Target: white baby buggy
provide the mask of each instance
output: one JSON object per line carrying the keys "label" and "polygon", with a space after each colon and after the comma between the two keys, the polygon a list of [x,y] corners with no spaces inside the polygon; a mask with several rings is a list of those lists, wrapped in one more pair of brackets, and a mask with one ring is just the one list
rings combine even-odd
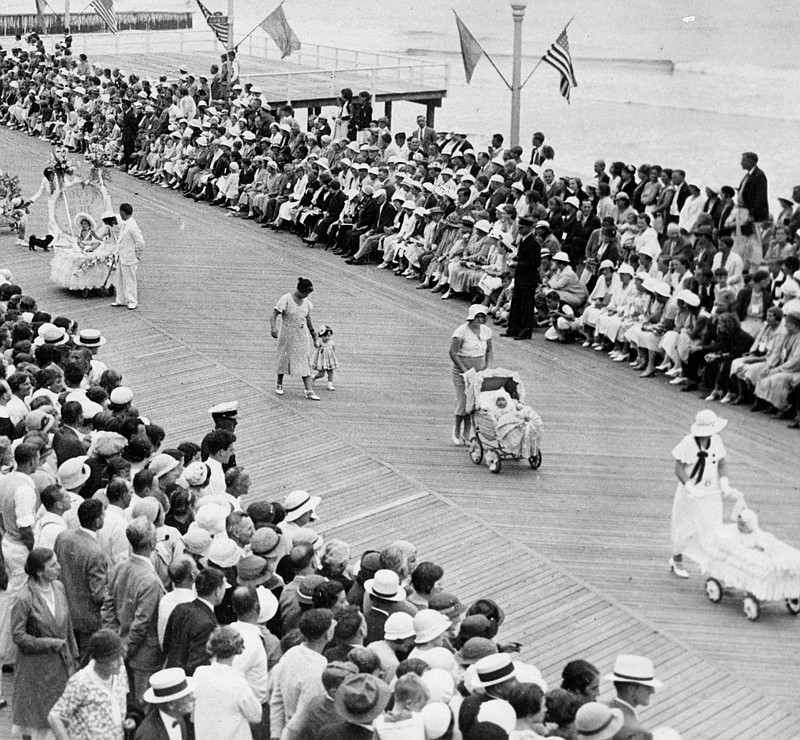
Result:
{"label": "white baby buggy", "polygon": [[491,473],[500,473],[502,460],[527,460],[531,468],[538,469],[542,461],[541,443],[543,424],[540,416],[525,403],[525,393],[518,374],[502,368],[479,371],[471,370],[464,374],[466,398],[466,410],[470,417],[474,433],[469,446],[469,452],[472,462],[478,465],[485,459]]}
{"label": "white baby buggy", "polygon": [[788,611],[796,617],[800,612],[800,551],[782,542],[772,535],[759,528],[757,516],[750,510],[745,508],[739,514],[737,524],[724,524],[703,538],[698,546],[687,550],[685,555],[697,562],[707,579],[705,584],[706,594],[712,603],[720,602],[726,589],[743,593],[742,604],[744,615],[751,621],[757,621],[761,614],[761,604],[770,601],[783,601]]}

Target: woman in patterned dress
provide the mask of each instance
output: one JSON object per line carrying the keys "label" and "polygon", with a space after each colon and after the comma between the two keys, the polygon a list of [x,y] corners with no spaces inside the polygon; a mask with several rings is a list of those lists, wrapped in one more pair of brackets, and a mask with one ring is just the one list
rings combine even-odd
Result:
{"label": "woman in patterned dress", "polygon": [[[271,318],[271,336],[278,339],[277,377],[275,393],[283,396],[283,379],[285,374],[300,374],[304,385],[307,399],[315,401],[322,400],[313,390],[311,372],[311,345],[309,339],[317,337],[311,319],[312,304],[307,298],[313,291],[313,285],[310,280],[301,277],[298,281],[296,290],[281,297],[274,308]],[[280,331],[277,323],[279,316],[281,320]]]}

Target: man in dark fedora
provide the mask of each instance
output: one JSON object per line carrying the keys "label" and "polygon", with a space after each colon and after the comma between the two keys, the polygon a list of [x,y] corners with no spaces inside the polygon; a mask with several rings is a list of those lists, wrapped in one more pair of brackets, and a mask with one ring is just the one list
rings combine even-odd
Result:
{"label": "man in dark fedora", "polygon": [[318,735],[318,740],[368,740],[374,737],[372,723],[385,709],[391,696],[391,688],[384,682],[375,676],[366,674],[357,674],[344,679],[336,693],[334,704],[339,721],[331,724]]}
{"label": "man in dark fedora", "polygon": [[541,247],[534,234],[534,220],[526,217],[518,218],[520,239],[517,255],[513,291],[507,330],[502,336],[513,337],[517,339],[530,339],[535,325],[535,296],[536,288],[539,283],[539,271]]}
{"label": "man in dark fedora", "polygon": [[172,740],[177,737],[183,740],[191,740],[194,736],[193,728],[186,718],[192,713],[194,706],[192,679],[187,678],[183,670],[177,667],[162,670],[155,673],[150,677],[150,686],[144,693],[144,700],[150,707],[134,736],[135,740]]}

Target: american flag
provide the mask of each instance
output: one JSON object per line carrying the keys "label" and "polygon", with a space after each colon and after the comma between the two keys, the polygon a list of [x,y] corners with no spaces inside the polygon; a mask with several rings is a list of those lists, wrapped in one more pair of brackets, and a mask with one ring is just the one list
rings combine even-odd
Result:
{"label": "american flag", "polygon": [[117,20],[113,7],[113,0],[91,0],[91,5],[97,14],[102,19],[106,26],[112,33],[116,34],[118,29]]}
{"label": "american flag", "polygon": [[220,13],[212,13],[198,0],[196,1],[207,23],[221,44],[227,48],[229,35],[228,18]]}
{"label": "american flag", "polygon": [[557,39],[551,46],[543,57],[543,61],[555,68],[561,74],[560,91],[569,104],[570,98],[570,92],[572,87],[577,87],[577,83],[575,79],[569,47],[569,43],[567,35],[567,28],[565,27]]}

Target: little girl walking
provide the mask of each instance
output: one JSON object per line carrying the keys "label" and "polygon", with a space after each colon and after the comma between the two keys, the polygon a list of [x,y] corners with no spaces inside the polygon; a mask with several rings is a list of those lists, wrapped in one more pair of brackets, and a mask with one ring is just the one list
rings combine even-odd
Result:
{"label": "little girl walking", "polygon": [[314,380],[320,379],[327,374],[327,389],[334,392],[335,388],[333,383],[334,371],[338,366],[334,345],[332,341],[333,329],[328,326],[324,325],[320,327],[317,337],[316,351],[312,360],[312,369],[317,372],[314,376]]}

